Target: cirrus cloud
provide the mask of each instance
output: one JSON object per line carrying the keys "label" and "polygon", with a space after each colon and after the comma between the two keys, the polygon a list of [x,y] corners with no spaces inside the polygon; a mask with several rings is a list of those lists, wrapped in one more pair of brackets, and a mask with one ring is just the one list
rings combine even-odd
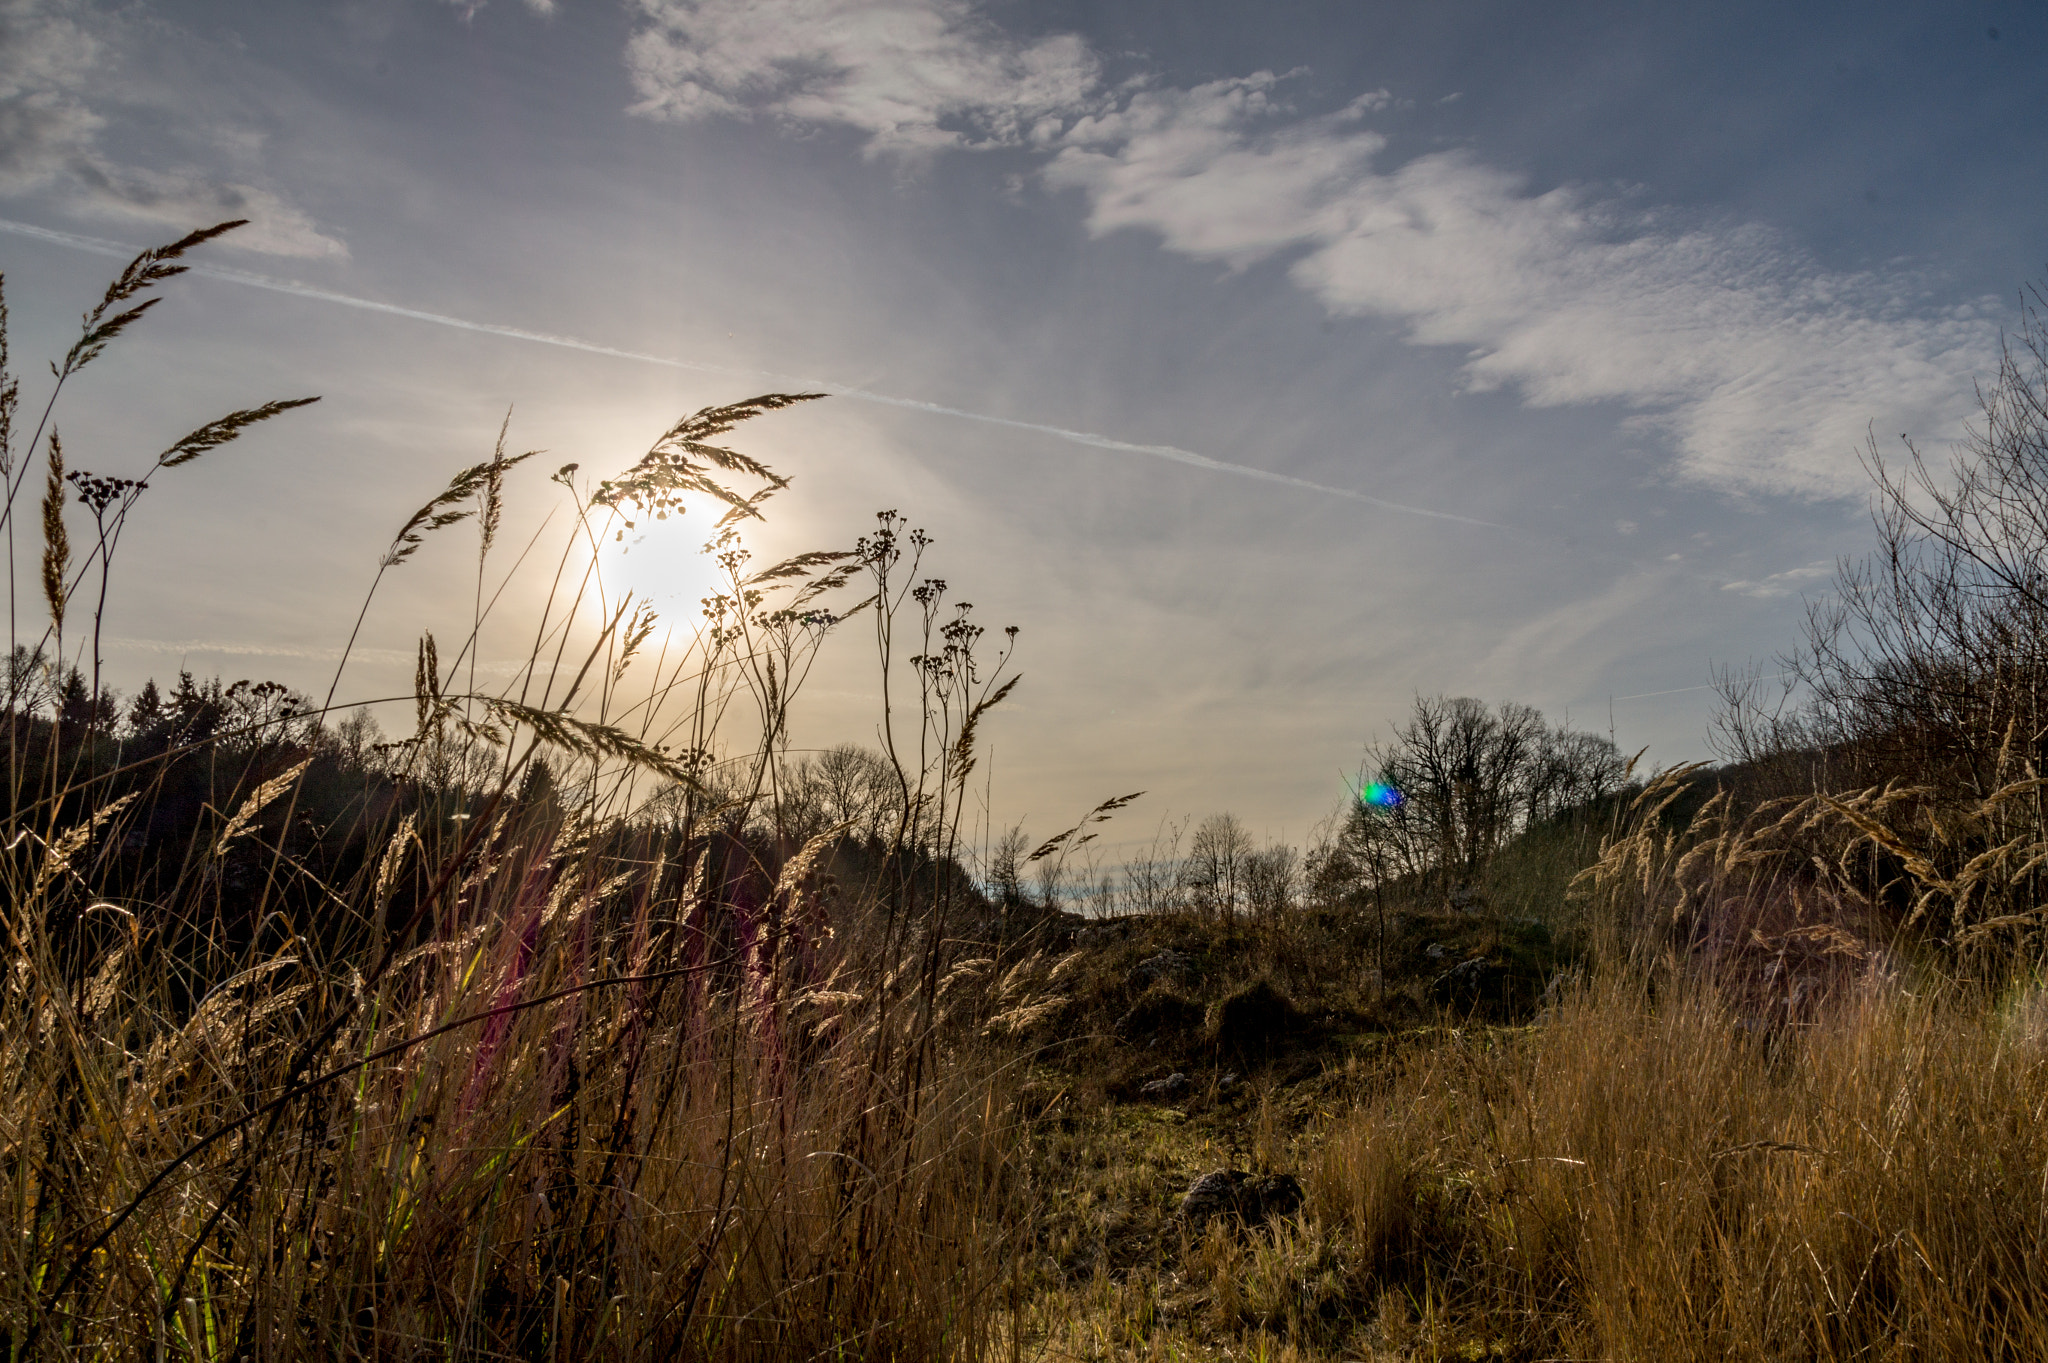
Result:
{"label": "cirrus cloud", "polygon": [[799,124],[844,126],[865,134],[867,154],[927,154],[950,149],[1010,146],[1055,134],[1064,120],[1089,108],[1101,82],[1100,62],[1075,35],[1054,35],[1029,43],[1012,40],[985,22],[965,0],[636,0],[642,22],[627,48],[628,71],[641,98],[634,113],[674,121],[763,115]]}
{"label": "cirrus cloud", "polygon": [[1771,228],[1745,224],[1681,223],[1571,184],[1541,191],[1465,149],[1389,163],[1389,140],[1365,121],[1397,103],[1382,89],[1332,114],[1302,116],[1283,96],[1287,78],[1268,71],[1181,89],[1142,79],[1108,87],[1098,57],[1072,34],[1026,41],[998,32],[965,0],[636,0],[642,19],[626,54],[643,116],[676,120],[764,115],[798,125],[847,127],[865,134],[867,155],[1023,146],[1043,151],[1042,184],[1082,195],[1089,232],[1150,231],[1170,253],[1239,270],[1273,258],[1331,314],[1390,319],[1414,345],[1457,348],[1469,391],[1508,390],[1533,407],[1615,404],[1629,429],[1667,445],[1681,477],[1726,490],[1819,497],[1853,494],[1865,485],[1855,455],[1869,429],[1955,435],[1969,409],[1970,378],[1995,355],[1990,303],[1932,305],[1912,277],[1824,270]]}
{"label": "cirrus cloud", "polygon": [[1386,139],[1358,124],[1359,106],[1328,117],[1287,118],[1270,73],[1183,90],[1143,91],[1112,115],[1078,122],[1042,174],[1048,186],[1084,193],[1091,233],[1146,229],[1174,253],[1235,268],[1285,255],[1291,278],[1335,314],[1396,319],[1414,344],[1461,348],[1470,390],[1512,389],[1533,406],[1618,403],[1633,426],[1671,441],[1682,475],[1722,488],[1816,496],[1843,495],[1865,485],[1854,455],[1869,428],[1953,434],[1968,409],[1969,376],[1988,361],[1994,336],[1983,305],[1919,307],[1909,280],[1818,269],[1770,230],[1755,226],[1665,227],[1654,213],[1623,209],[1569,185],[1538,194],[1466,151],[1431,153],[1382,170]]}
{"label": "cirrus cloud", "polygon": [[1831,560],[1818,560],[1803,566],[1773,574],[1759,580],[1742,580],[1725,583],[1720,590],[1760,599],[1779,598],[1805,594],[1814,584],[1835,577],[1837,565]]}
{"label": "cirrus cloud", "polygon": [[[103,150],[102,135],[110,124],[109,110],[128,112],[108,93],[136,88],[119,77],[128,37],[124,15],[104,13],[79,0],[0,0],[0,195],[48,198],[64,211],[92,219],[142,223],[182,230],[231,217],[248,217],[252,224],[233,239],[236,246],[282,256],[333,257],[347,255],[344,244],[321,231],[310,217],[277,193],[233,175],[184,164],[139,165],[124,162]],[[250,139],[231,129],[199,130],[230,161],[243,154]],[[147,106],[139,111],[156,120],[181,118],[181,110]]]}

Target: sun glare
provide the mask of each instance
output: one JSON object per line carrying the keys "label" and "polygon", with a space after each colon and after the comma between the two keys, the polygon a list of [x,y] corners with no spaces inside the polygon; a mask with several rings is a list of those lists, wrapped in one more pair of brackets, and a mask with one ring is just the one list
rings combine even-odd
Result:
{"label": "sun glare", "polygon": [[714,517],[695,514],[703,508],[692,508],[692,514],[660,520],[637,516],[635,528],[610,538],[601,546],[600,561],[608,599],[616,602],[627,592],[651,605],[671,627],[693,625],[699,619],[702,599],[714,592],[719,584],[718,566],[702,549]]}

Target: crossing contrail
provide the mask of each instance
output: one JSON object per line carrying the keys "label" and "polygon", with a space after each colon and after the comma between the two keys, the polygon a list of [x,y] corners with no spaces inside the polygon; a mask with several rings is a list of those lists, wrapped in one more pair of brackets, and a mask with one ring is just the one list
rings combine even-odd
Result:
{"label": "crossing contrail", "polygon": [[[1133,443],[1094,433],[980,413],[921,400],[884,394],[833,382],[798,377],[767,370],[716,365],[612,347],[567,336],[470,320],[344,294],[266,275],[215,265],[191,264],[192,274],[265,290],[446,327],[693,372],[772,381],[823,391],[851,400],[1029,432],[1096,449],[1159,458],[1193,467],[1341,498],[1388,511],[1489,529],[1511,529],[1490,521],[1386,500],[1364,493],[1218,459],[1174,446]],[[0,231],[78,250],[125,259],[135,255],[135,248],[104,240],[0,218]]]}

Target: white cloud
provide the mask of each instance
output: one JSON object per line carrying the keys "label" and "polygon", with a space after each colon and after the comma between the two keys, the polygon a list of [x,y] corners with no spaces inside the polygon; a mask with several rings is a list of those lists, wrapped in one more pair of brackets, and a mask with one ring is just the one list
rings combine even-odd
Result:
{"label": "white cloud", "polygon": [[1285,111],[1272,97],[1279,78],[1262,72],[1251,77],[1218,81],[1189,90],[1142,90],[1117,109],[1078,120],[1044,174],[1049,185],[1085,189],[1090,200],[1090,229],[1099,235],[1131,226],[1155,230],[1176,252],[1241,267],[1310,239],[1316,229],[1311,205],[1354,184],[1371,156],[1386,144],[1382,136],[1355,128],[1350,113],[1290,126],[1271,123]]}
{"label": "white cloud", "polygon": [[1066,119],[1086,110],[1100,83],[1099,62],[1078,36],[1056,35],[1027,44],[1009,39],[982,21],[963,0],[635,0],[643,20],[627,51],[628,68],[641,100],[634,112],[680,122],[713,116],[746,117],[758,112],[799,124],[845,126],[866,134],[868,153],[927,153],[949,149],[1014,145],[1055,135]]}
{"label": "white cloud", "polygon": [[1414,343],[1465,348],[1467,381],[1475,391],[1511,387],[1536,407],[1613,401],[1634,410],[1634,423],[1669,436],[1686,475],[1722,487],[1831,496],[1863,486],[1854,456],[1867,428],[1951,434],[1967,407],[1970,375],[1986,361],[1993,331],[1973,308],[1920,312],[1891,279],[1818,271],[1763,228],[1669,228],[1566,187],[1539,194],[1464,152],[1429,154],[1383,172],[1374,165],[1386,142],[1345,115],[1278,123],[1271,75],[1182,90],[1142,93],[1113,115],[1081,122],[1043,174],[1049,186],[1083,191],[1093,233],[1146,228],[1175,253],[1237,267],[1292,253],[1291,276],[1334,313],[1399,318]]}
{"label": "white cloud", "polygon": [[70,206],[90,216],[187,229],[233,218],[247,218],[248,224],[227,240],[234,246],[280,256],[303,257],[345,257],[348,251],[342,242],[320,232],[311,217],[272,191],[187,170],[163,172],[137,167],[117,167],[99,158],[77,161],[68,168],[72,179],[81,191]]}
{"label": "white cloud", "polygon": [[[63,211],[103,220],[139,222],[183,231],[232,217],[248,217],[252,224],[234,237],[234,245],[279,255],[309,257],[347,255],[343,243],[320,232],[311,219],[272,191],[191,166],[124,165],[102,151],[101,136],[110,121],[106,109],[135,86],[118,78],[122,16],[104,14],[77,0],[0,0],[0,195],[50,197]],[[208,134],[225,160],[246,159],[250,134],[223,127]],[[179,110],[153,107],[141,111],[153,118],[179,118]]]}
{"label": "white cloud", "polygon": [[1969,406],[1970,377],[1989,360],[1995,335],[1980,306],[1932,312],[1914,298],[1910,279],[1822,271],[1766,228],[1674,225],[1568,186],[1540,193],[1465,151],[1438,152],[1382,168],[1388,141],[1361,120],[1401,103],[1382,89],[1333,114],[1299,118],[1278,95],[1286,77],[1264,72],[1187,89],[1105,85],[1096,55],[1071,34],[1024,43],[994,30],[966,0],[635,0],[642,19],[627,52],[643,115],[677,120],[764,115],[804,126],[844,126],[866,134],[868,154],[1025,145],[1053,151],[1043,183],[1083,194],[1091,231],[1150,230],[1174,253],[1235,268],[1288,257],[1291,277],[1333,313],[1396,319],[1414,344],[1461,348],[1471,390],[1509,389],[1532,406],[1616,403],[1635,429],[1670,442],[1682,475],[1724,489],[1834,497],[1864,487],[1855,456],[1868,428],[1938,438],[1955,433]]}
{"label": "white cloud", "polygon": [[[486,7],[488,0],[445,0],[445,2],[461,10],[465,19],[471,18],[480,10]],[[550,17],[557,12],[557,0],[525,0],[526,7],[540,15]]]}

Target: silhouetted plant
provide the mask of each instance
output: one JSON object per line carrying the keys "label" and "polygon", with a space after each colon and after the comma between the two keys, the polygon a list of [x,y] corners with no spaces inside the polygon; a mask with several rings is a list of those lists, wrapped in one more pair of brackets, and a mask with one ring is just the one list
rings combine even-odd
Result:
{"label": "silhouetted plant", "polygon": [[[520,455],[498,444],[406,519],[382,553],[327,698],[317,704],[275,681],[151,680],[123,710],[98,676],[98,633],[122,526],[154,479],[306,400],[252,407],[185,436],[134,477],[67,470],[54,428],[27,441],[47,476],[42,521],[48,629],[10,640],[6,968],[0,976],[0,1176],[11,1212],[0,1259],[0,1336],[12,1357],[366,1355],[424,1346],[444,1357],[974,1357],[991,1345],[1009,1136],[1000,1076],[978,1058],[981,967],[953,972],[983,903],[955,855],[983,717],[1009,692],[1008,652],[984,662],[966,608],[938,611],[943,584],[902,579],[898,535],[920,556],[930,540],[887,514],[878,540],[755,568],[736,534],[788,480],[720,441],[741,423],[816,395],[769,394],[687,416],[619,477],[590,483],[569,463],[551,478],[569,500],[570,531],[520,670],[497,692],[478,686],[477,652],[504,584],[485,581]],[[479,531],[468,621],[419,634],[410,732],[386,740],[362,710],[332,725],[338,691],[383,579],[465,520]],[[914,726],[885,716],[886,756],[844,750],[812,764],[789,750],[790,715],[823,639],[848,618],[873,611],[885,697],[908,665],[923,712]],[[721,512],[709,551],[724,578],[696,628],[664,639],[646,603],[612,593],[596,550],[643,517],[675,518],[700,497]],[[184,254],[236,226],[227,223],[138,257],[109,290],[56,372],[44,423],[66,384],[144,315]],[[19,458],[0,307],[0,448],[8,528],[34,459]],[[91,636],[64,625],[88,573],[95,589]],[[81,563],[66,506],[92,516]],[[849,894],[836,868],[863,860],[873,868]],[[856,577],[876,590],[839,606]]]}

